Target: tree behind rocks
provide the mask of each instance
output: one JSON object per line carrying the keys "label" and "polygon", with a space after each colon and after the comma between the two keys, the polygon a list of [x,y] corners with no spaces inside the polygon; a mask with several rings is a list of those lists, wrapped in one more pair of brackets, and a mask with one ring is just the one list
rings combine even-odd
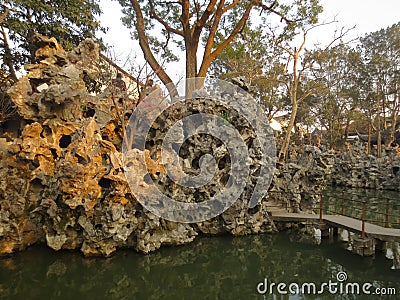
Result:
{"label": "tree behind rocks", "polygon": [[79,44],[79,42],[86,38],[93,38],[96,30],[104,30],[96,20],[96,16],[101,14],[98,0],[92,1],[87,0],[81,1],[75,0],[71,1],[57,0],[50,1],[40,0],[6,0],[1,2],[0,7],[0,55],[2,62],[1,70],[9,74],[12,81],[16,81],[18,73],[26,63],[35,63],[35,51],[34,38],[35,32],[51,37],[56,37],[66,50],[70,50]]}

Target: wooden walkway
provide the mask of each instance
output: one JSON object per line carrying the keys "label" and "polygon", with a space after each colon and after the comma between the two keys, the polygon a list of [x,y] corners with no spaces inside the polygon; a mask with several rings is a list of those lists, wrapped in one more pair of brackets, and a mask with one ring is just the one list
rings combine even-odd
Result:
{"label": "wooden walkway", "polygon": [[[358,234],[362,232],[362,221],[352,218],[340,215],[323,215],[322,218],[323,223],[328,225],[332,227],[342,228],[347,230]],[[378,239],[382,241],[391,241],[400,242],[400,229],[387,228],[365,222],[365,233],[367,237]],[[320,220],[318,215],[314,214],[294,213],[289,213],[281,211],[271,211],[273,221],[292,222],[310,222],[319,224]]]}

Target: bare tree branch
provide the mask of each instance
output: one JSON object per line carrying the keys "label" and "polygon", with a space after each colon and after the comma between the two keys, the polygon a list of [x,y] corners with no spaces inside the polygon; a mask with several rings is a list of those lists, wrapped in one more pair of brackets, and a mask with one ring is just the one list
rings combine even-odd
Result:
{"label": "bare tree branch", "polygon": [[217,56],[219,54],[231,43],[235,36],[243,30],[245,26],[251,11],[254,6],[253,1],[247,5],[245,12],[234,28],[229,36],[212,52],[212,46],[214,42],[215,33],[209,35],[205,49],[203,59],[198,75],[200,77],[205,77],[208,69],[212,62]]}
{"label": "bare tree branch", "polygon": [[146,36],[143,16],[140,5],[139,6],[138,0],[131,0],[131,3],[135,11],[136,17],[136,21],[135,25],[138,33],[139,41],[140,46],[145,56],[146,60],[160,79],[165,85],[172,83],[172,80],[160,65],[154,56],[150,48],[147,36]]}
{"label": "bare tree branch", "polygon": [[[217,1],[218,0],[211,0],[208,5],[205,11],[198,22],[195,25],[193,30],[193,34],[194,36],[202,34],[201,33],[201,31],[204,26],[212,14]],[[224,0],[222,0],[220,2],[224,3]]]}
{"label": "bare tree branch", "polygon": [[269,6],[262,4],[262,0],[257,0],[255,1],[254,1],[256,6],[260,7],[262,10],[263,11],[268,11],[273,13],[281,17],[281,21],[285,21],[287,23],[291,23],[301,21],[301,19],[289,20],[286,16],[274,9],[277,3],[277,1],[273,1],[275,2]]}
{"label": "bare tree branch", "polygon": [[7,34],[4,27],[0,25],[1,29],[1,35],[2,35],[1,39],[3,42],[4,52],[5,50],[4,57],[4,62],[7,66],[10,72],[11,79],[15,82],[18,80],[14,66],[12,60],[12,54],[11,49],[9,45]]}
{"label": "bare tree branch", "polygon": [[[183,36],[183,31],[172,27],[163,19],[158,15],[157,14],[155,11],[154,5],[152,0],[149,0],[150,12],[150,17],[156,20],[162,25],[163,25],[167,32],[169,33],[171,32],[181,36]],[[171,4],[171,2],[169,2],[167,3]],[[174,3],[176,3],[175,1]]]}
{"label": "bare tree branch", "polygon": [[233,1],[232,2],[232,3],[228,5],[223,9],[222,14],[226,13],[228,11],[234,7],[238,4],[239,0],[235,0]]}

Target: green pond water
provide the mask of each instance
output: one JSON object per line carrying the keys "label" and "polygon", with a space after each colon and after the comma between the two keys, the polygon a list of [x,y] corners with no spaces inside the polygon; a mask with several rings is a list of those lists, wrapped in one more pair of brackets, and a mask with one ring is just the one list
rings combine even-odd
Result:
{"label": "green pond water", "polygon": [[[389,243],[385,252],[376,252],[375,257],[361,257],[349,251],[351,236],[345,231],[340,232],[339,237],[321,241],[318,237],[318,231],[308,228],[313,235],[299,234],[299,229],[272,234],[267,234],[238,237],[225,236],[213,237],[200,237],[190,244],[177,247],[165,247],[154,253],[147,255],[139,254],[131,250],[121,250],[110,258],[85,258],[78,252],[55,252],[44,246],[33,246],[23,252],[7,257],[0,257],[0,299],[191,299],[371,299],[400,299],[399,244]],[[281,290],[289,293],[305,283],[313,283],[316,287],[316,292],[306,287],[303,293],[292,295],[279,293],[276,286],[279,282],[287,285]],[[367,292],[397,293],[395,295],[367,295],[360,290],[360,295],[354,295],[353,289],[345,289],[347,283],[354,283],[362,287],[366,284]],[[346,272],[347,279],[341,282],[337,279],[340,272]],[[329,280],[336,285],[337,291],[328,289]],[[321,290],[321,286],[325,286],[322,294],[315,294]],[[343,293],[339,293],[342,282]]]}

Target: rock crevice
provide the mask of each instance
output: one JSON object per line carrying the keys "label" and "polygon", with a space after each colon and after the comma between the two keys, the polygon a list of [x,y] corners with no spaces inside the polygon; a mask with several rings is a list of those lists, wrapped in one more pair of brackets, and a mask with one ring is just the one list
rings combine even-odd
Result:
{"label": "rock crevice", "polygon": [[[0,254],[7,254],[21,250],[35,243],[45,243],[54,250],[69,249],[81,250],[85,255],[110,255],[119,248],[131,248],[144,253],[156,250],[163,245],[179,245],[193,241],[198,234],[222,234],[227,233],[235,235],[276,231],[275,227],[268,214],[268,204],[270,200],[285,204],[290,211],[310,209],[318,199],[306,196],[308,192],[318,193],[325,183],[324,178],[330,157],[317,152],[314,148],[307,149],[296,161],[285,165],[275,173],[272,186],[272,193],[254,208],[248,209],[249,190],[227,210],[219,216],[207,221],[193,224],[170,222],[156,216],[144,208],[132,195],[123,171],[121,147],[123,131],[113,94],[106,91],[94,96],[88,92],[84,79],[88,77],[96,78],[98,71],[98,47],[92,40],[85,40],[73,51],[65,52],[56,40],[38,36],[40,47],[36,53],[39,63],[25,67],[29,73],[8,90],[10,97],[17,107],[20,118],[20,134],[0,152]],[[230,160],[224,156],[224,147],[208,137],[194,137],[183,146],[183,155],[192,156],[191,164],[196,167],[196,155],[195,145],[201,144],[205,151],[211,150],[217,158],[220,171],[229,169]],[[154,180],[163,175],[163,168],[157,160],[157,152],[147,148],[148,165],[154,167]],[[255,147],[250,154],[253,161],[249,183],[257,174],[257,152]],[[250,130],[238,118],[243,134],[248,136],[249,143],[253,138]],[[224,185],[224,177],[220,176],[215,187],[206,190],[204,194],[218,191],[218,185]],[[154,145],[158,143],[157,134],[162,134],[160,125],[154,136]],[[170,186],[169,192],[174,195],[177,191]],[[216,106],[208,108],[215,112],[220,108]],[[199,110],[192,107],[187,110],[191,113]],[[89,107],[94,110],[90,115],[86,113]]]}

